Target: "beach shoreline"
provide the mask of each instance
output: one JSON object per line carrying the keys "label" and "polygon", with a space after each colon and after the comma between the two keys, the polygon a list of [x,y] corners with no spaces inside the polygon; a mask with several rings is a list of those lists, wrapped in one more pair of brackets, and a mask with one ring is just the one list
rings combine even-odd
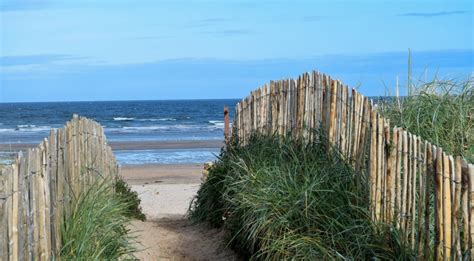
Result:
{"label": "beach shoreline", "polygon": [[[160,141],[155,140],[153,141],[113,141],[108,143],[115,154],[119,164],[169,164],[179,164],[188,162],[192,163],[209,161],[213,159],[214,155],[218,155],[220,150],[225,144],[223,140],[190,140]],[[21,151],[25,153],[28,149],[37,147],[39,145],[35,143],[0,143],[0,163],[6,164],[12,161],[17,153]]]}
{"label": "beach shoreline", "polygon": [[164,184],[200,184],[201,180],[204,163],[200,164],[196,163],[183,163],[179,164],[148,164],[126,165],[120,165],[120,174],[126,182],[132,185],[141,185]]}
{"label": "beach shoreline", "polygon": [[[215,148],[221,148],[224,144],[224,139],[220,140],[187,140],[165,141],[109,141],[108,143],[113,150],[148,150],[171,149],[192,149]],[[0,151],[20,151],[24,150],[38,146],[38,143],[15,143],[0,143]]]}

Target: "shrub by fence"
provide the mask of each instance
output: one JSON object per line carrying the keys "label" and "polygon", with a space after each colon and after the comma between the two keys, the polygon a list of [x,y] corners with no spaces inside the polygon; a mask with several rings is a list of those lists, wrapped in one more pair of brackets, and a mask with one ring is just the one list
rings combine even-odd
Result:
{"label": "shrub by fence", "polygon": [[247,97],[237,104],[233,127],[235,135],[240,143],[246,144],[253,133],[288,135],[295,135],[309,141],[315,139],[311,130],[322,128],[327,138],[357,170],[367,174],[367,179],[370,185],[370,201],[372,217],[377,222],[393,223],[401,231],[405,238],[417,252],[420,259],[441,259],[448,258],[469,260],[473,258],[474,226],[474,166],[462,158],[448,155],[442,149],[400,128],[390,126],[390,121],[380,116],[373,101],[338,81],[318,72],[304,73],[296,79],[273,81],[254,91]]}
{"label": "shrub by fence", "polygon": [[100,176],[115,176],[118,172],[118,166],[111,149],[107,144],[103,128],[97,123],[91,120],[74,115],[73,119],[63,128],[51,131],[49,137],[41,142],[38,147],[28,150],[25,154],[19,153],[13,164],[7,166],[1,170],[0,181],[0,256],[2,260],[48,260],[57,256],[61,248],[61,222],[71,211],[68,207],[70,202],[76,198],[88,185],[93,183]]}

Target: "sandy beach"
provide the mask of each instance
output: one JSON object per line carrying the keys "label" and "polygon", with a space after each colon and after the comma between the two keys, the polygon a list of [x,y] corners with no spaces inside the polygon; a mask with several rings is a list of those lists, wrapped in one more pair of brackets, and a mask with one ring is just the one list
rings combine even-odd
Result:
{"label": "sandy beach", "polygon": [[146,165],[127,165],[121,166],[121,174],[125,181],[132,185],[149,185],[158,184],[162,185],[169,184],[200,184],[203,168],[203,164],[148,164]]}
{"label": "sandy beach", "polygon": [[209,228],[204,224],[192,224],[187,218],[187,210],[201,183],[203,164],[170,164],[164,165],[150,164],[148,165],[129,165],[121,166],[121,174],[125,181],[130,184],[133,190],[138,192],[143,210],[147,218],[146,222],[134,221],[131,229],[137,231],[135,235],[142,244],[137,247],[142,250],[135,255],[141,260],[237,260],[235,254],[225,247],[222,230]]}

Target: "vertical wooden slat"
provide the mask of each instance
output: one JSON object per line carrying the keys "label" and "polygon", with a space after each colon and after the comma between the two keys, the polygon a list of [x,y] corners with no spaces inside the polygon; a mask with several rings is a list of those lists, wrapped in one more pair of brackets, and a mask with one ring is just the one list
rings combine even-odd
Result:
{"label": "vertical wooden slat", "polygon": [[278,96],[279,102],[279,108],[278,117],[279,115],[278,124],[278,133],[281,137],[284,133],[283,125],[284,123],[284,115],[285,111],[284,106],[285,108],[284,95],[285,97],[283,84],[280,80],[278,83],[279,92]]}
{"label": "vertical wooden slat", "polygon": [[44,139],[43,166],[43,174],[42,178],[44,195],[43,193],[44,203],[44,211],[45,219],[44,217],[45,227],[45,234],[44,234],[46,246],[46,254],[45,259],[48,260],[51,258],[51,249],[52,251],[51,242],[51,202],[50,185],[50,181],[51,175],[50,177],[51,160],[50,153],[51,155],[48,139]]}
{"label": "vertical wooden slat", "polygon": [[340,81],[336,81],[337,85],[336,98],[336,112],[335,133],[335,140],[336,146],[340,152],[341,151],[342,151],[341,141],[341,137],[342,113],[342,91],[343,87],[341,82]]}
{"label": "vertical wooden slat", "polygon": [[50,210],[49,217],[50,215],[51,250],[52,258],[56,258],[59,251],[57,243],[60,236],[57,233],[60,222],[57,216],[57,173],[58,161],[57,163],[58,148],[57,139],[55,130],[51,130],[50,135],[48,140],[49,144],[49,175],[49,180],[50,198],[49,196],[50,204]]}
{"label": "vertical wooden slat", "polygon": [[[387,165],[387,180],[386,184],[387,186],[386,193],[387,199],[386,218],[386,222],[390,224],[393,222],[393,216],[395,212],[395,192],[396,188],[395,181],[395,169],[396,147],[397,139],[395,130],[394,128],[392,142],[388,145],[389,149]],[[390,142],[390,129],[388,125],[385,131],[385,138],[386,142]]]}
{"label": "vertical wooden slat", "polygon": [[335,143],[335,136],[336,120],[337,90],[337,82],[332,80],[331,85],[331,90],[329,94],[330,99],[330,103],[329,124],[329,131],[328,129],[329,139],[330,143],[333,144]]}
{"label": "vertical wooden slat", "polygon": [[[297,99],[297,97],[293,97],[293,95],[296,96],[296,93],[291,93],[291,89],[294,87],[292,79],[287,79],[289,80],[284,81],[284,114],[283,131],[283,135],[285,135],[289,134],[289,130],[291,125],[291,118],[290,114],[291,110],[290,105],[291,107],[291,100],[296,99]],[[298,133],[299,129],[295,131]]]}
{"label": "vertical wooden slat", "polygon": [[377,122],[377,131],[376,135],[377,145],[376,149],[377,153],[377,185],[376,190],[377,194],[376,209],[376,220],[379,221],[381,220],[383,208],[382,209],[384,199],[383,190],[383,185],[385,181],[384,173],[383,168],[383,127],[383,120],[377,112],[376,120]]}
{"label": "vertical wooden slat", "polygon": [[408,149],[406,159],[407,157],[407,164],[406,162],[407,167],[406,171],[407,187],[407,192],[406,205],[407,203],[406,212],[406,226],[405,228],[407,239],[411,246],[413,242],[411,237],[412,233],[412,197],[413,185],[412,178],[413,174],[412,171],[412,167],[413,157],[412,159],[413,151],[413,135],[410,133],[408,133]]}
{"label": "vertical wooden slat", "polygon": [[443,153],[443,175],[444,179],[443,190],[443,205],[444,227],[444,253],[445,257],[449,259],[450,257],[452,241],[451,225],[452,225],[452,216],[451,187],[452,187],[450,177],[451,177],[450,172],[450,167],[449,156],[446,155],[446,153]]}
{"label": "vertical wooden slat", "polygon": [[257,109],[256,116],[257,114],[256,121],[256,131],[259,133],[261,133],[262,129],[263,108],[262,107],[262,90],[260,87],[258,90],[257,88],[256,98],[257,102],[256,111]]}
{"label": "vertical wooden slat", "polygon": [[4,169],[0,169],[0,256],[7,256],[8,254],[8,228],[7,223],[8,225],[7,216],[6,201],[7,197],[5,185],[6,169],[7,168],[2,168]]}
{"label": "vertical wooden slat", "polygon": [[72,155],[73,168],[72,185],[74,189],[74,193],[73,194],[75,199],[77,199],[80,192],[80,165],[80,154],[78,153],[80,149],[80,142],[79,117],[76,113],[73,116],[73,135],[72,139],[73,151]]}
{"label": "vertical wooden slat", "polygon": [[436,235],[435,242],[435,260],[443,260],[444,258],[443,246],[444,242],[444,227],[443,208],[444,210],[443,202],[444,204],[443,195],[443,153],[441,148],[437,148],[432,150],[436,152],[436,159],[435,188],[435,196],[436,200],[435,209],[435,231]]}
{"label": "vertical wooden slat", "polygon": [[[364,114],[363,116],[364,108],[364,98],[359,92],[357,95],[359,101],[358,102],[358,109],[357,114],[359,118],[358,127],[358,138],[356,146],[357,162],[358,166],[357,167],[358,171],[360,168],[362,163],[360,162],[362,153],[363,151],[363,147],[361,146],[364,142],[363,138],[364,138],[363,128],[364,124]],[[383,134],[383,129],[379,132]],[[383,119],[381,125],[383,126]]]}
{"label": "vertical wooden slat", "polygon": [[399,230],[400,229],[402,208],[401,206],[402,202],[401,200],[403,191],[402,188],[401,163],[402,159],[402,149],[403,141],[402,132],[403,130],[399,128],[395,128],[394,131],[394,144],[396,151],[395,167],[396,185],[396,215],[397,219],[396,222],[396,226]]}
{"label": "vertical wooden slat", "polygon": [[282,109],[283,114],[282,130],[282,135],[285,136],[288,134],[289,122],[289,105],[288,100],[290,99],[289,86],[289,80],[286,80],[282,82],[283,92],[282,98],[283,110]]}
{"label": "vertical wooden slat", "polygon": [[314,79],[315,97],[315,102],[314,100],[315,108],[315,115],[314,119],[315,123],[314,128],[318,130],[320,128],[322,120],[322,112],[323,98],[322,77],[319,72],[315,72],[314,74],[315,80]]}
{"label": "vertical wooden slat", "polygon": [[370,156],[371,160],[370,161],[370,167],[369,171],[370,171],[371,202],[371,207],[372,217],[375,221],[376,215],[375,217],[376,210],[375,212],[377,201],[377,195],[376,191],[377,181],[377,150],[376,152],[377,146],[377,121],[376,114],[373,110],[371,113],[371,136]]}
{"label": "vertical wooden slat", "polygon": [[331,103],[331,80],[329,76],[323,75],[324,93],[324,105],[322,106],[323,114],[323,121],[326,133],[325,135],[328,135],[329,138],[330,113]]}
{"label": "vertical wooden slat", "polygon": [[307,73],[306,75],[305,90],[305,118],[304,122],[305,134],[306,141],[311,141],[312,139],[312,134],[310,131],[313,127],[314,105],[312,101],[314,97],[313,80],[313,74],[311,73]]}
{"label": "vertical wooden slat", "polygon": [[19,224],[20,219],[19,207],[20,201],[19,178],[19,168],[20,158],[17,158],[15,162],[11,167],[12,183],[12,196],[11,194],[12,202],[12,220],[11,224],[12,228],[11,241],[11,252],[10,254],[11,260],[19,260]]}
{"label": "vertical wooden slat", "polygon": [[297,88],[291,87],[295,89],[296,93],[295,97],[296,99],[295,105],[296,113],[296,118],[295,122],[297,126],[297,130],[301,137],[303,137],[304,128],[305,106],[305,96],[304,98],[305,92],[305,74],[304,74],[299,77],[296,87]]}
{"label": "vertical wooden slat", "polygon": [[474,248],[473,250],[474,240],[474,166],[473,164],[469,164],[467,169],[468,169],[470,185],[470,207],[469,205],[470,211],[470,239],[469,243],[470,251],[470,257],[472,260],[474,253]]}
{"label": "vertical wooden slat", "polygon": [[271,84],[267,84],[266,87],[266,108],[267,112],[265,124],[265,133],[268,135],[272,135],[271,125],[272,123],[272,113],[271,88]]}
{"label": "vertical wooden slat", "polygon": [[229,114],[229,110],[227,106],[225,106],[224,109],[224,139],[226,143],[228,143],[230,139],[230,123]]}
{"label": "vertical wooden slat", "polygon": [[278,129],[279,119],[279,103],[278,90],[278,86],[276,82],[271,82],[272,92],[272,135],[276,134]]}
{"label": "vertical wooden slat", "polygon": [[8,255],[4,255],[10,260],[12,260],[14,255],[12,246],[13,244],[12,240],[13,228],[13,210],[12,212],[13,204],[12,200],[13,198],[13,165],[6,167],[6,181],[5,185],[6,189],[6,207],[7,217],[8,249]]}
{"label": "vertical wooden slat", "polygon": [[340,148],[342,153],[346,159],[348,158],[346,146],[347,138],[348,134],[347,129],[347,96],[348,90],[346,86],[344,86],[340,89],[342,89],[341,98],[341,132],[340,137],[341,139],[340,144]]}
{"label": "vertical wooden slat", "polygon": [[[353,113],[352,96],[351,98],[352,93],[351,89],[348,88],[346,96],[346,109],[347,127],[347,131],[346,146],[345,150],[347,156],[346,157],[349,161],[349,163],[353,163],[353,157],[351,149],[352,149],[352,144],[353,136],[352,138],[353,126]],[[369,125],[368,130],[369,128],[369,143],[370,143],[370,113],[369,116],[369,122],[368,120]],[[369,144],[369,149],[370,149],[370,145]]]}
{"label": "vertical wooden slat", "polygon": [[402,208],[401,215],[401,227],[403,232],[406,233],[407,229],[406,225],[407,223],[407,217],[408,209],[407,211],[408,193],[408,136],[406,131],[402,131],[403,147],[402,146],[403,168],[403,182],[401,204]]}
{"label": "vertical wooden slat", "polygon": [[28,211],[29,213],[28,204],[28,192],[27,185],[28,179],[27,181],[28,176],[27,169],[27,160],[21,151],[19,154],[20,161],[19,170],[19,179],[20,201],[19,206],[20,218],[19,223],[20,221],[19,238],[19,260],[30,260],[28,249]]}
{"label": "vertical wooden slat", "polygon": [[[291,133],[294,135],[296,134],[297,137],[304,137],[304,113],[305,115],[304,106],[304,93],[303,85],[302,80],[303,82],[303,76],[300,82],[301,87],[296,85],[298,84],[293,80],[289,78],[287,85],[288,89],[287,102],[286,100],[287,107],[286,132],[284,133]],[[300,118],[300,124],[297,128],[296,126],[298,122],[297,119]],[[293,129],[297,129],[296,133],[294,133]],[[298,108],[301,107],[301,110]]]}
{"label": "vertical wooden slat", "polygon": [[368,137],[368,125],[370,121],[370,113],[372,110],[371,105],[368,98],[363,98],[360,94],[360,106],[359,110],[360,116],[360,127],[358,128],[359,136],[358,144],[356,154],[355,156],[356,160],[356,164],[355,166],[357,171],[360,172],[364,166],[364,156],[367,152],[365,150]]}
{"label": "vertical wooden slat", "polygon": [[411,211],[410,215],[411,219],[411,236],[410,241],[411,239],[412,249],[416,248],[415,247],[416,229],[416,219],[417,207],[416,203],[417,195],[417,165],[418,161],[417,154],[418,156],[417,137],[414,135],[412,135],[411,146],[412,149],[410,157],[412,159],[411,162],[411,185],[412,183],[411,190]]}
{"label": "vertical wooden slat", "polygon": [[[461,171],[462,165],[462,157],[458,156],[455,161],[454,171],[455,175],[453,182],[455,185],[455,194],[453,202],[454,202],[453,206],[453,237],[455,249],[455,259],[462,259],[461,244],[461,224],[460,220],[461,216],[461,199],[462,169]],[[450,157],[450,161],[453,161],[452,157]]]}
{"label": "vertical wooden slat", "polygon": [[[354,162],[353,158],[354,158],[352,151],[353,133],[354,131],[353,114],[353,100],[352,95],[353,91],[348,89],[348,93],[346,94],[347,108],[347,129],[348,127],[347,136],[346,149],[347,159],[352,163]],[[369,111],[369,117],[368,124],[370,124],[370,120],[371,116]],[[369,125],[368,129],[371,130],[371,126]],[[370,132],[368,136],[370,142]]]}
{"label": "vertical wooden slat", "polygon": [[420,138],[418,137],[416,141],[418,150],[416,155],[417,159],[417,169],[418,183],[419,185],[417,190],[418,198],[416,206],[417,206],[417,215],[416,222],[417,220],[416,235],[416,248],[418,257],[420,258],[424,255],[422,250],[424,239],[424,207],[425,199],[424,201],[425,193],[426,179],[425,166],[426,160],[425,155],[425,151]]}
{"label": "vertical wooden slat", "polygon": [[56,243],[56,250],[58,251],[61,247],[61,242],[59,237],[60,229],[59,223],[61,218],[64,214],[64,206],[63,202],[65,202],[65,185],[66,177],[64,161],[65,160],[66,144],[65,138],[66,138],[65,128],[61,128],[63,129],[58,129],[57,133],[57,137],[58,151],[57,156],[56,189],[57,193],[56,200],[56,205],[57,209],[55,217],[57,223],[56,228],[56,236],[57,234]]}
{"label": "vertical wooden slat", "polygon": [[[387,210],[386,211],[388,201],[387,200],[387,172],[386,165],[388,158],[387,152],[388,148],[388,144],[386,138],[388,134],[389,128],[389,122],[385,119],[380,116],[379,123],[379,147],[380,159],[379,157],[380,165],[380,171],[382,179],[381,180],[380,192],[381,194],[381,200],[380,205],[381,203],[380,221],[385,222],[386,218],[386,214]],[[362,153],[362,149],[359,145],[359,153]],[[361,128],[361,137],[362,135],[362,126]],[[361,139],[362,142],[362,136]]]}
{"label": "vertical wooden slat", "polygon": [[424,242],[424,256],[428,261],[431,257],[430,240],[431,239],[430,234],[430,222],[431,224],[430,215],[431,210],[430,205],[430,201],[431,189],[434,184],[434,175],[435,175],[433,163],[433,153],[432,146],[429,142],[425,142],[425,162],[426,160],[425,169],[425,174],[426,178],[425,187],[425,200],[424,204],[425,209],[424,218],[424,235],[425,233]]}
{"label": "vertical wooden slat", "polygon": [[30,225],[32,230],[32,242],[33,256],[39,259],[41,255],[40,240],[40,217],[39,212],[41,211],[39,208],[39,175],[41,175],[41,169],[39,165],[39,148],[31,149],[31,153],[28,155],[32,158],[30,159],[31,169],[31,180],[30,193],[32,197],[32,205],[31,209],[32,213],[32,221]]}
{"label": "vertical wooden slat", "polygon": [[[359,123],[361,119],[362,119],[360,114],[359,116],[359,95],[356,90],[352,89],[352,103],[353,109],[352,107],[353,122],[351,149],[352,154],[356,164],[357,164],[358,153],[357,148],[359,141]],[[376,137],[371,137],[375,139],[378,137],[374,136]],[[372,158],[375,159],[377,158]]]}
{"label": "vertical wooden slat", "polygon": [[467,260],[472,256],[470,255],[471,249],[471,225],[470,214],[471,216],[470,209],[470,201],[472,200],[471,195],[471,182],[469,172],[469,168],[467,162],[464,160],[462,160],[461,165],[461,172],[462,186],[461,190],[462,210],[462,217],[463,231],[462,229],[463,236],[462,238],[463,242],[462,244],[463,260]]}
{"label": "vertical wooden slat", "polygon": [[37,199],[36,203],[38,219],[37,226],[38,226],[39,254],[38,258],[41,260],[47,260],[47,251],[46,232],[47,234],[46,227],[45,212],[44,205],[45,207],[44,190],[44,170],[43,165],[44,147],[41,143],[37,152],[36,161],[35,165],[37,170],[35,177],[35,192]]}

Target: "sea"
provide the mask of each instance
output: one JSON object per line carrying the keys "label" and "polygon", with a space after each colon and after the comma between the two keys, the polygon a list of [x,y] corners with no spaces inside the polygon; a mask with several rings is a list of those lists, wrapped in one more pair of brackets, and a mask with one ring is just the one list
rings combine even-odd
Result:
{"label": "sea", "polygon": [[[54,102],[32,103],[0,103],[0,143],[4,145],[19,143],[38,143],[49,134],[50,129],[62,127],[75,114],[87,117],[100,123],[104,127],[108,142],[164,142],[171,143],[175,142],[210,141],[223,140],[223,131],[224,127],[223,114],[224,105],[229,107],[231,120],[233,116],[237,99],[215,99],[213,100],[173,100],[151,101],[117,101],[83,102]],[[220,149],[215,147],[207,148],[176,148],[137,150],[120,150],[114,152],[120,164],[153,164],[200,163],[214,160]],[[11,156],[11,151],[1,151],[0,156],[0,163],[8,162]]]}

